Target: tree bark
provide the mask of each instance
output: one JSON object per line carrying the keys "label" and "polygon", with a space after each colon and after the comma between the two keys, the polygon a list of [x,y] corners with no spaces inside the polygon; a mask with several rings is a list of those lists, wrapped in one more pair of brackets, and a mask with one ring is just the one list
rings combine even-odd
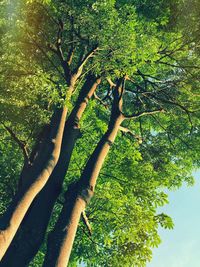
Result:
{"label": "tree bark", "polygon": [[59,160],[46,185],[38,195],[32,204],[23,221],[23,222],[12,243],[4,257],[0,266],[16,267],[16,261],[20,267],[27,266],[38,251],[41,244],[42,244],[53,208],[57,198],[61,192],[63,180],[67,171],[73,149],[76,142],[80,134],[79,122],[90,98],[91,98],[101,80],[89,75],[80,93],[74,108],[69,117],[66,123],[64,132]]}
{"label": "tree bark", "polygon": [[53,133],[48,144],[46,148],[49,152],[45,162],[43,168],[35,177],[19,190],[15,198],[6,212],[0,220],[0,258],[1,260],[10,244],[25,215],[32,202],[36,196],[45,185],[55,166],[57,162],[59,157],[62,139],[67,112],[68,110],[66,106],[56,112],[55,124],[52,125],[52,128],[54,128]]}
{"label": "tree bark", "polygon": [[[118,130],[124,118],[120,111],[122,103],[122,94],[115,93],[114,98],[110,121],[109,123],[107,132],[103,136],[88,161],[79,181],[76,183],[71,185],[66,193],[66,200],[57,222],[55,226],[53,231],[49,234],[48,241],[47,251],[44,262],[43,267],[66,267],[68,263],[71,252],[77,229],[81,214],[92,197],[98,176],[104,161],[117,135]],[[119,84],[118,87],[116,90],[119,89]]]}

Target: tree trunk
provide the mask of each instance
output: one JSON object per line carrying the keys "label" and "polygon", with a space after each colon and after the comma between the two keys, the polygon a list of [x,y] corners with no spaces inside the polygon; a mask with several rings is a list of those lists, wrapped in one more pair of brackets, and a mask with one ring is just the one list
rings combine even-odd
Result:
{"label": "tree trunk", "polygon": [[96,182],[98,176],[104,161],[116,137],[119,128],[124,118],[119,109],[122,100],[120,94],[116,94],[114,98],[112,111],[110,120],[107,132],[103,136],[88,161],[79,181],[75,184],[72,184],[68,189],[66,196],[66,200],[60,215],[56,224],[53,231],[49,234],[47,251],[43,266],[44,267],[66,267],[68,263],[77,229],[81,214],[90,200],[93,195]]}
{"label": "tree trunk", "polygon": [[1,266],[15,267],[17,262],[20,267],[27,266],[32,259],[36,254],[38,252],[39,248],[43,241],[51,214],[56,200],[60,193],[61,193],[62,185],[70,160],[73,149],[77,139],[80,135],[79,122],[90,98],[93,94],[101,80],[90,76],[89,76],[80,93],[74,109],[73,110],[66,123],[63,138],[59,160],[54,170],[45,186],[35,199],[26,215],[20,228],[10,247],[2,260]]}
{"label": "tree trunk", "polygon": [[41,169],[43,165],[43,163],[41,158],[41,154],[44,154],[45,149],[47,141],[51,137],[49,136],[50,132],[50,126],[49,124],[45,124],[40,132],[36,138],[36,140],[29,157],[28,160],[24,161],[24,163],[19,179],[18,185],[18,189],[19,189],[25,185],[27,181],[27,177],[31,177],[34,176],[34,170],[36,169],[35,167],[37,164],[37,169],[39,169],[39,165]]}
{"label": "tree trunk", "polygon": [[18,192],[15,198],[6,212],[0,220],[0,258],[1,260],[10,244],[25,215],[32,202],[36,196],[45,185],[55,166],[57,162],[59,157],[62,139],[67,112],[68,110],[66,106],[57,111],[57,122],[53,125],[54,129],[53,134],[47,148],[49,156],[47,158],[43,168],[34,178],[33,180],[28,182],[27,185],[22,187]]}
{"label": "tree trunk", "polygon": [[[23,219],[31,204],[36,196],[41,190],[45,185],[49,178],[53,170],[56,165],[59,158],[62,140],[68,108],[66,104],[63,108],[57,108],[54,113],[51,120],[50,134],[49,138],[45,140],[45,144],[44,151],[40,151],[39,155],[35,160],[31,169],[31,173],[24,172],[28,176],[23,178],[23,182],[22,187],[18,191],[10,206],[4,214],[0,219],[0,260],[1,260],[11,243]],[[76,77],[71,75],[70,84],[66,93],[66,102],[68,103],[74,89],[74,86],[76,82]]]}

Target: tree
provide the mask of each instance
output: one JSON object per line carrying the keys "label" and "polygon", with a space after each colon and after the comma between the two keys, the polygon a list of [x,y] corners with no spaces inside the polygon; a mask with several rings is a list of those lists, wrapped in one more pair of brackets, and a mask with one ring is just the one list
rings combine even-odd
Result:
{"label": "tree", "polygon": [[[2,261],[0,266],[14,266],[16,261],[22,266],[27,266],[39,249],[43,241],[54,205],[63,188],[68,187],[63,200],[63,208],[57,212],[59,202],[55,207],[55,212],[58,219],[54,230],[49,236],[48,248],[44,266],[65,266],[70,254],[80,216],[88,227],[81,228],[87,237],[80,243],[79,232],[71,265],[83,260],[89,266],[116,266],[119,262],[123,266],[142,266],[151,256],[150,248],[160,242],[156,231],[158,226],[171,227],[172,223],[167,215],[156,213],[156,206],[166,203],[166,195],[162,193],[161,188],[179,187],[184,180],[191,184],[190,172],[198,163],[199,105],[197,92],[198,88],[199,61],[198,50],[199,38],[193,34],[186,38],[181,22],[171,23],[172,14],[176,14],[172,2],[157,1],[156,6],[149,1],[142,2],[136,1],[87,1],[83,3],[75,2],[23,2],[18,3],[9,16],[3,13],[2,28],[2,59],[3,73],[1,82],[3,103],[2,108],[2,136],[7,139],[9,135],[18,145],[24,154],[24,164],[20,177],[18,188],[9,208],[4,214],[0,222],[2,239],[1,244]],[[93,193],[97,177],[119,130],[123,135],[116,140],[115,157],[109,156],[100,175],[110,181],[100,181],[99,188],[101,193],[86,211],[87,217],[84,210]],[[90,126],[80,139],[80,120],[91,96],[97,101],[91,103],[82,124]],[[101,220],[106,217],[109,224],[104,228],[95,226],[95,242],[88,221]],[[98,248],[99,258],[90,254],[90,248],[93,244]],[[77,216],[73,217],[73,212],[80,203]],[[7,151],[2,158],[10,158],[10,151]],[[63,240],[70,240],[70,228],[72,232],[72,239],[65,244]],[[130,212],[135,223],[127,219]],[[120,201],[116,204],[115,193],[119,196]],[[70,223],[71,218],[77,218],[74,224]],[[72,171],[65,176],[68,166]],[[106,123],[108,128],[104,135],[100,137],[106,129]],[[86,260],[88,253],[92,259]],[[19,95],[19,88],[24,95]],[[95,91],[98,85],[98,96]],[[25,112],[25,120],[21,120]],[[66,116],[69,109],[71,114]],[[5,10],[9,4],[5,3]],[[17,220],[13,217],[17,213]],[[2,145],[3,151],[7,149]],[[94,152],[90,153],[93,146]],[[121,223],[125,220],[126,225]]]}

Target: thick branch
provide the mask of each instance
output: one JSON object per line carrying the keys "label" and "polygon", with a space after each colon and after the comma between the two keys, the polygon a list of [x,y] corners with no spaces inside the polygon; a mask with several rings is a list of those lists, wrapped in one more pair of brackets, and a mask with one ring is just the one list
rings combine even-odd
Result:
{"label": "thick branch", "polygon": [[113,82],[112,81],[110,78],[107,78],[107,80],[110,86],[110,88],[112,88],[116,86],[117,85]]}
{"label": "thick branch", "polygon": [[122,114],[123,98],[123,96],[125,88],[125,82],[126,78],[124,77],[122,78],[120,78],[117,83],[114,90],[113,91],[114,100],[113,101],[113,107],[116,111],[117,112]]}
{"label": "thick branch", "polygon": [[82,217],[83,221],[87,228],[90,236],[92,235],[92,231],[91,226],[89,222],[88,218],[85,212],[85,210],[84,210],[81,215],[82,215]]}

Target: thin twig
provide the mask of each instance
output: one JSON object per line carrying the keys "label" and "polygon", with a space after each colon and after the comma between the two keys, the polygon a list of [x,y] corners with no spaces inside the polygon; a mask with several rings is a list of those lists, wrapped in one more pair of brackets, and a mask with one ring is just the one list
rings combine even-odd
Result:
{"label": "thin twig", "polygon": [[25,161],[28,162],[29,162],[29,154],[27,149],[27,145],[25,141],[20,140],[11,128],[7,126],[3,123],[1,123],[4,127],[9,133],[13,139],[18,145],[22,150],[24,157]]}
{"label": "thin twig", "polygon": [[126,119],[130,119],[142,117],[142,116],[154,114],[164,112],[164,109],[158,109],[156,110],[145,110],[147,111],[137,113],[137,114],[135,113],[131,115],[127,115],[123,114],[123,115]]}

